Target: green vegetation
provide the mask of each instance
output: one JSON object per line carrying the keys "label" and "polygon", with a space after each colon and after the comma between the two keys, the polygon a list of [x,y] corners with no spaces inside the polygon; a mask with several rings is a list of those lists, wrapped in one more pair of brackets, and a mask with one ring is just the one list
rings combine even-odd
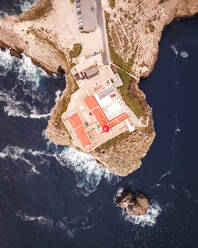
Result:
{"label": "green vegetation", "polygon": [[127,73],[120,69],[118,69],[118,73],[123,82],[123,86],[122,86],[118,88],[120,95],[121,93],[122,98],[125,102],[128,107],[132,109],[132,110],[138,118],[141,116],[145,116],[145,114],[142,105],[140,103],[138,98],[134,96],[135,97],[131,97],[129,94],[130,87],[132,82],[132,80],[131,76],[127,74]]}
{"label": "green vegetation", "polygon": [[114,145],[118,142],[119,142],[124,139],[128,137],[130,134],[130,132],[128,131],[125,132],[117,136],[110,140],[105,143],[102,144],[99,148],[100,149],[96,148],[96,151],[99,151],[101,148],[101,150],[106,149]]}
{"label": "green vegetation", "polygon": [[150,30],[150,32],[154,32],[155,28],[156,27],[152,24],[148,24],[150,25],[148,26]]}
{"label": "green vegetation", "polygon": [[87,33],[86,34],[91,32],[89,31],[87,31],[83,30],[79,32],[83,33]]}
{"label": "green vegetation", "polygon": [[68,105],[70,101],[70,98],[73,93],[79,89],[79,88],[73,76],[71,75],[69,76],[68,76],[66,80],[67,84],[65,96],[59,100],[56,113],[57,113],[55,119],[56,124],[56,128],[59,129],[66,130],[66,128],[61,119],[62,115],[67,109]]}
{"label": "green vegetation", "polygon": [[113,41],[111,36],[110,33],[109,25],[109,20],[110,16],[109,13],[105,12],[106,24],[107,33],[108,39],[109,50],[111,59],[113,63],[124,70],[128,72],[131,72],[132,70],[132,66],[133,66],[136,55],[137,54],[138,46],[136,48],[134,53],[130,59],[129,58],[128,62],[125,62],[120,55],[116,53],[112,45]]}
{"label": "green vegetation", "polygon": [[76,67],[76,63],[71,63],[70,65],[70,69],[72,69],[75,65]]}
{"label": "green vegetation", "polygon": [[73,57],[74,58],[78,57],[81,53],[82,49],[82,44],[78,43],[77,43],[75,44],[74,44],[72,49],[69,53],[69,54],[72,60]]}
{"label": "green vegetation", "polygon": [[160,0],[159,3],[160,4],[164,3],[168,0]]}
{"label": "green vegetation", "polygon": [[132,97],[129,95],[129,91],[131,84],[132,80],[131,76],[126,72],[131,72],[134,61],[138,50],[138,45],[136,48],[130,60],[129,60],[127,64],[121,57],[121,56],[116,53],[112,45],[112,39],[110,35],[110,31],[108,26],[110,15],[106,12],[105,11],[106,22],[107,32],[109,44],[109,49],[112,62],[116,65],[122,69],[118,69],[118,73],[121,78],[123,82],[123,86],[119,87],[119,91],[123,99],[128,107],[131,108],[138,118],[141,116],[145,116],[144,110],[137,97]]}
{"label": "green vegetation", "polygon": [[112,8],[116,7],[115,6],[115,0],[108,0],[109,2],[109,6]]}
{"label": "green vegetation", "polygon": [[74,3],[74,0],[70,0],[71,3]]}
{"label": "green vegetation", "polygon": [[53,5],[51,0],[44,0],[38,5],[33,7],[30,11],[31,12],[24,12],[23,14],[19,15],[19,21],[31,21],[40,19],[47,16],[52,9],[53,9]]}

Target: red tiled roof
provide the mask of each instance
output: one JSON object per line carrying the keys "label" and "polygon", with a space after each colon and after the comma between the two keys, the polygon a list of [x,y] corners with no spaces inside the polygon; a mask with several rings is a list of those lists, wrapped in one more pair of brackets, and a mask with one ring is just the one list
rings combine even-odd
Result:
{"label": "red tiled roof", "polygon": [[118,124],[117,118],[112,120],[107,124],[107,125],[111,128],[116,125]]}
{"label": "red tiled roof", "polygon": [[119,123],[127,119],[128,117],[129,119],[129,117],[128,113],[123,113],[125,114],[122,114],[119,116],[117,118],[119,122]]}
{"label": "red tiled roof", "polygon": [[79,117],[77,113],[74,114],[69,117],[69,121],[73,128],[76,128],[82,125],[82,122]]}
{"label": "red tiled roof", "polygon": [[94,96],[90,96],[85,99],[85,103],[86,103],[89,109],[90,110],[91,110],[98,106],[99,105],[95,97]]}
{"label": "red tiled roof", "polygon": [[105,115],[100,107],[99,106],[92,111],[92,112],[98,122],[101,127],[102,127],[107,124],[108,121]]}
{"label": "red tiled roof", "polygon": [[91,144],[91,143],[87,135],[83,126],[81,126],[77,128],[76,127],[75,131],[83,147],[85,147]]}
{"label": "red tiled roof", "polygon": [[83,147],[85,147],[91,144],[91,142],[88,137],[86,133],[82,122],[79,117],[77,113],[76,113],[72,115],[68,118],[70,123],[74,129]]}
{"label": "red tiled roof", "polygon": [[109,122],[104,113],[102,109],[99,105],[95,97],[94,96],[90,96],[85,99],[85,103],[86,103],[89,109],[95,117],[100,126],[103,127],[106,125],[108,125],[110,128],[118,124],[128,118],[130,116],[126,113],[122,114],[119,116],[115,118]]}
{"label": "red tiled roof", "polygon": [[127,119],[129,116],[127,113],[123,113],[125,114],[122,114],[114,119],[112,120],[107,124],[110,128],[114,126]]}

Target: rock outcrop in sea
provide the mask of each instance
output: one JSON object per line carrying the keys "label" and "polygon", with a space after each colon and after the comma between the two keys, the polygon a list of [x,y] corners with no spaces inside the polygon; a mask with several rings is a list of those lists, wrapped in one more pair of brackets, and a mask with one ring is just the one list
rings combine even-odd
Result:
{"label": "rock outcrop in sea", "polygon": [[114,198],[116,205],[122,208],[123,208],[126,213],[133,216],[136,215],[134,216],[146,215],[149,207],[149,203],[148,199],[144,194],[140,193],[134,193],[127,191],[126,191],[121,188],[117,191],[117,193],[115,199]]}

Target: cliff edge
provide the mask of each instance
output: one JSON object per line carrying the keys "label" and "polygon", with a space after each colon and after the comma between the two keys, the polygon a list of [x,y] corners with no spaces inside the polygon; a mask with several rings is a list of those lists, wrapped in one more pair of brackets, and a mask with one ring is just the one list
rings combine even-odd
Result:
{"label": "cliff edge", "polygon": [[[105,13],[108,42],[111,60],[115,70],[119,72],[121,77],[124,82],[128,97],[127,101],[133,101],[136,112],[148,118],[148,126],[145,128],[138,128],[135,132],[131,133],[126,132],[104,144],[89,154],[94,156],[101,166],[106,168],[113,173],[121,176],[125,176],[139,168],[141,164],[141,160],[146,154],[154,140],[155,134],[151,108],[146,102],[146,98],[142,91],[138,88],[138,83],[141,77],[145,77],[150,74],[156,61],[158,52],[158,46],[162,33],[163,28],[175,18],[192,16],[198,12],[198,2],[195,0],[140,0],[129,1],[123,0],[111,1],[103,0],[102,3]],[[43,68],[50,73],[66,74],[66,87],[56,105],[52,110],[50,119],[45,133],[47,137],[57,144],[77,148],[73,145],[69,134],[61,120],[62,113],[66,110],[71,95],[76,89],[75,81],[70,72],[73,65],[70,53],[74,44],[83,44],[82,55],[86,55],[88,51],[90,52],[95,45],[99,47],[98,34],[98,30],[88,33],[79,32],[79,30],[73,28],[76,21],[74,14],[74,6],[70,1],[60,0],[40,0],[34,4],[30,10],[19,15],[9,16],[0,20],[0,47],[4,49],[9,48],[11,53],[16,56],[20,57],[22,53],[32,58],[33,63]]]}

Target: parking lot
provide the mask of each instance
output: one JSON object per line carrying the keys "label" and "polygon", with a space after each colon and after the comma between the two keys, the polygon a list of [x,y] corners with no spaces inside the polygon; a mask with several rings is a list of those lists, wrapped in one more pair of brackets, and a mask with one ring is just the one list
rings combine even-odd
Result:
{"label": "parking lot", "polygon": [[76,7],[76,11],[77,21],[82,31],[90,32],[96,30],[97,26],[97,10],[96,1],[94,0],[81,0],[75,3]]}

